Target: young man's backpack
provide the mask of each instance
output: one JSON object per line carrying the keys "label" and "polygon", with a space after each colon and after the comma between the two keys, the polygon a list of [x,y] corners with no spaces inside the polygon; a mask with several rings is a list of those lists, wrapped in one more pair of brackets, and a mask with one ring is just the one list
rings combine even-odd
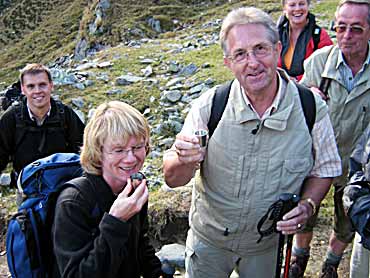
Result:
{"label": "young man's backpack", "polygon": [[52,270],[53,251],[52,246],[51,231],[54,215],[54,211],[57,198],[60,192],[68,186],[79,186],[75,184],[64,184],[72,179],[82,175],[82,170],[79,155],[70,153],[58,153],[38,160],[26,166],[21,172],[18,179],[18,190],[23,193],[24,199],[17,212],[9,222],[6,240],[7,258],[9,270],[13,278],[29,278],[33,277],[42,278],[49,278]]}
{"label": "young man's backpack", "polygon": [[[229,96],[230,91],[233,81],[228,81],[217,88],[212,103],[211,114],[208,122],[209,138],[211,137],[217,126],[221,118],[227,103]],[[311,134],[313,126],[315,122],[316,114],[316,105],[314,97],[312,91],[304,86],[297,83],[297,86],[301,103],[307,126]]]}

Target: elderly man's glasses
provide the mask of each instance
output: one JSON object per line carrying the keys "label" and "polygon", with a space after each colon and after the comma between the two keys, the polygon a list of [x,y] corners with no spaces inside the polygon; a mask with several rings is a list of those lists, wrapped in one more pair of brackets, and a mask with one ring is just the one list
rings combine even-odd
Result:
{"label": "elderly man's glasses", "polygon": [[120,147],[116,147],[111,150],[107,151],[108,154],[115,157],[120,157],[124,158],[128,156],[130,152],[135,156],[141,154],[145,149],[146,145],[145,144],[141,144],[133,147],[129,149],[124,149]]}
{"label": "elderly man's glasses", "polygon": [[226,57],[228,58],[235,63],[241,63],[245,61],[252,53],[254,57],[258,59],[263,58],[269,55],[272,51],[272,45],[263,43],[261,44],[256,45],[250,50],[244,49],[240,49],[238,50],[234,53]]}
{"label": "elderly man's glasses", "polygon": [[333,28],[337,33],[342,33],[346,32],[347,28],[352,34],[356,34],[359,35],[363,33],[366,29],[366,28],[359,25],[355,25],[337,24],[339,25],[334,25]]}

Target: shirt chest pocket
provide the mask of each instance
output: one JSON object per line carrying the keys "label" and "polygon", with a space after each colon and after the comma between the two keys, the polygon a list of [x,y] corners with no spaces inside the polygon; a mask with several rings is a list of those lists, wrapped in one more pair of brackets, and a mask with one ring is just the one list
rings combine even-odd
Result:
{"label": "shirt chest pocket", "polygon": [[266,175],[265,176],[264,191],[263,193],[264,199],[270,199],[275,200],[277,196],[283,193],[294,193],[298,194],[302,185],[303,181],[312,167],[311,159],[305,158],[293,158],[284,160],[272,159],[269,162]]}

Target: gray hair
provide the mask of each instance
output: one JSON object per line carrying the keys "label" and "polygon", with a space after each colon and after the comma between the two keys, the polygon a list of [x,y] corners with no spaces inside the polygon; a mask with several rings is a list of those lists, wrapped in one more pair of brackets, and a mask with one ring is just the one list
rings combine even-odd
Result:
{"label": "gray hair", "polygon": [[341,0],[338,5],[335,14],[335,19],[336,17],[337,19],[340,8],[345,4],[365,5],[364,6],[366,5],[368,9],[368,13],[367,22],[370,27],[370,0]]}
{"label": "gray hair", "polygon": [[226,16],[222,24],[220,35],[220,43],[225,56],[227,53],[227,39],[229,32],[234,26],[248,24],[258,24],[263,25],[266,29],[270,42],[274,44],[279,41],[279,36],[277,28],[275,23],[269,15],[263,11],[257,8],[253,7],[242,7],[244,8],[239,8],[232,11]]}

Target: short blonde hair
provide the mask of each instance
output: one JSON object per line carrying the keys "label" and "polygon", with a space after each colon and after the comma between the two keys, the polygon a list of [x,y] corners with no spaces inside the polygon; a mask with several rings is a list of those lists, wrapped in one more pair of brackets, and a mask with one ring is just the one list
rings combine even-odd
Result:
{"label": "short blonde hair", "polygon": [[46,73],[47,76],[49,81],[52,82],[52,77],[49,68],[41,64],[35,63],[30,63],[32,64],[28,64],[20,71],[20,75],[19,78],[22,85],[23,83],[24,76],[29,74],[31,75],[35,75],[41,73]]}
{"label": "short blonde hair", "polygon": [[264,26],[268,35],[269,39],[271,43],[276,44],[279,40],[279,36],[277,28],[275,23],[269,15],[263,11],[257,8],[251,7],[242,7],[232,11],[227,15],[223,21],[220,33],[220,42],[225,56],[229,55],[228,54],[227,43],[226,43],[229,32],[234,26],[248,24],[259,24]]}
{"label": "short blonde hair", "polygon": [[83,138],[83,145],[81,151],[81,164],[86,173],[98,175],[102,174],[101,166],[102,154],[102,149],[108,138],[113,141],[118,141],[125,145],[131,137],[141,138],[145,140],[147,151],[149,151],[149,127],[147,121],[139,111],[133,107],[121,101],[112,101],[99,105],[94,114],[86,126]]}

